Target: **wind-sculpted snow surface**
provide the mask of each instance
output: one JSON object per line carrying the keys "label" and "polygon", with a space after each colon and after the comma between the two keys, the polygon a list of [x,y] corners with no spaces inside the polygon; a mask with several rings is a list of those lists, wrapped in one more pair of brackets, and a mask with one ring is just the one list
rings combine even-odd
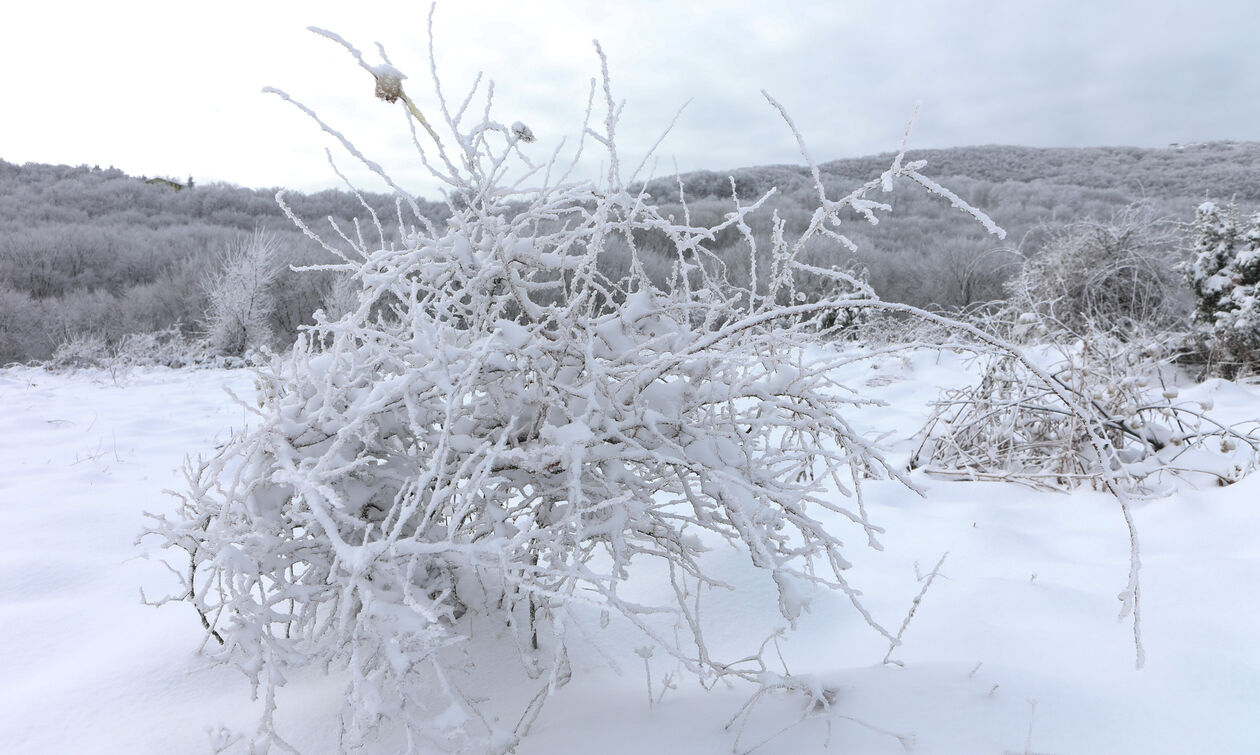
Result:
{"label": "wind-sculpted snow surface", "polygon": [[[838,199],[828,198],[815,169],[819,206],[804,234],[789,239],[774,218],[770,270],[756,271],[755,214],[765,199],[740,205],[711,228],[662,214],[624,179],[615,141],[618,113],[604,65],[604,121],[598,129],[587,122],[582,140],[605,150],[609,171],[601,182],[572,181],[556,159],[537,167],[521,147],[534,136],[522,123],[506,127],[486,117],[467,126],[438,93],[445,131],[439,139],[389,62],[389,82],[340,36],[318,32],[346,47],[376,80],[378,97],[405,105],[424,164],[449,186],[450,221],[435,226],[413,207],[404,245],[389,245],[377,218],[378,244],[347,233],[333,250],[357,285],[357,306],[337,320],[320,314],[289,354],[259,373],[258,419],[207,460],[190,463],[180,516],[158,518],[153,532],[184,553],[179,598],[194,604],[219,657],[244,669],[267,702],[255,745],[288,747],[274,719],[276,690],[301,667],[344,668],[347,678],[341,735],[347,747],[398,736],[406,750],[506,751],[527,733],[545,701],[575,673],[568,654],[584,607],[636,629],[645,661],[658,651],[707,686],[728,678],[812,696],[808,683],[768,672],[765,642],[719,658],[708,647],[699,595],[724,583],[710,569],[712,549],[733,546],[771,583],[781,619],[794,625],[818,587],[845,594],[863,622],[893,645],[897,640],[870,615],[847,580],[843,528],[875,548],[879,529],[865,515],[860,480],[899,475],[845,417],[866,401],[832,382],[838,356],[811,347],[849,321],[834,314],[880,303],[868,286],[842,271],[805,264],[798,255],[815,235],[843,239],[836,227],[890,209],[870,197],[908,178],[998,229],[899,155],[884,175]],[[499,718],[500,696],[477,690],[476,673],[512,676],[511,667],[535,682],[533,702]],[[706,244],[727,228],[736,230],[751,247],[751,285],[736,285]],[[666,235],[673,247],[673,270],[663,282],[648,275],[634,247],[635,234],[646,229]],[[672,587],[666,601],[628,598],[623,585],[642,572],[655,574]],[[516,658],[508,662],[471,640],[507,626]],[[611,278],[597,262],[614,242],[630,250],[624,276]],[[825,279],[832,295],[800,305],[796,283],[804,277]],[[345,142],[368,167],[386,174]]]}

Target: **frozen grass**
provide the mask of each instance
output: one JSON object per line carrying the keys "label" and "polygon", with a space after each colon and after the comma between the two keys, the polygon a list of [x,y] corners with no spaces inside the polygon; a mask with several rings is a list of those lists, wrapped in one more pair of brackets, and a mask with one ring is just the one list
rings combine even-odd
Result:
{"label": "frozen grass", "polygon": [[[832,704],[805,715],[803,696],[765,695],[735,726],[725,727],[754,690],[737,686],[705,692],[683,676],[674,690],[671,660],[649,657],[654,704],[649,708],[640,638],[614,620],[605,630],[590,616],[591,639],[574,649],[572,683],[555,692],[519,753],[712,753],[753,750],[759,753],[837,752],[1020,753],[1254,752],[1260,749],[1260,651],[1254,641],[1260,617],[1254,597],[1260,572],[1260,476],[1225,488],[1179,481],[1174,495],[1134,504],[1142,539],[1146,670],[1134,672],[1130,632],[1115,619],[1128,568],[1127,534],[1113,498],[1096,492],[1052,493],[1001,483],[947,482],[915,474],[925,499],[894,483],[871,481],[866,488],[871,519],[886,530],[883,552],[853,547],[851,579],[880,623],[898,628],[925,576],[946,551],[950,554],[891,658],[905,665],[882,664],[888,643],[861,622],[842,595],[820,591],[798,627],[778,642],[784,664],[798,677],[813,677]],[[209,452],[249,417],[221,388],[249,397],[253,379],[247,372],[140,370],[116,382],[106,373],[51,374],[25,367],[0,371],[0,616],[0,739],[6,752],[170,753],[211,751],[256,727],[260,710],[244,676],[229,667],[207,667],[196,651],[204,636],[194,611],[183,603],[155,610],[141,604],[138,586],[154,597],[172,589],[170,573],[133,543],[148,511],[171,511],[175,502],[160,491],[177,485],[184,452]],[[854,415],[859,431],[895,430],[885,441],[902,462],[939,386],[963,386],[970,378],[966,364],[953,354],[916,353],[852,364],[839,380],[889,404]],[[715,647],[745,650],[782,623],[772,590],[734,550],[721,568],[736,590],[704,592],[704,612]],[[278,726],[303,753],[335,752],[341,680],[324,680],[314,671],[283,689]],[[1184,399],[1212,399],[1217,415],[1236,421],[1260,416],[1260,389],[1216,380],[1181,390]],[[535,690],[500,690],[503,720],[514,723]],[[644,578],[633,588],[657,599],[667,586]],[[492,631],[477,636],[478,652],[494,653],[497,638]]]}

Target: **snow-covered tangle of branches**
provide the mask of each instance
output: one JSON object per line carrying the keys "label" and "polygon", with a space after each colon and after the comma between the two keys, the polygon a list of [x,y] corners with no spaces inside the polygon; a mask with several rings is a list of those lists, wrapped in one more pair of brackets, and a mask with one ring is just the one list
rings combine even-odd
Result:
{"label": "snow-covered tangle of branches", "polygon": [[[975,385],[944,393],[920,434],[922,441],[911,463],[934,474],[959,479],[995,479],[1065,490],[1082,484],[1105,488],[1104,468],[1111,468],[1114,482],[1139,496],[1155,492],[1171,474],[1202,477],[1227,486],[1255,469],[1260,458],[1260,440],[1255,423],[1227,427],[1211,417],[1210,407],[1182,399],[1164,374],[1174,372],[1163,355],[1169,350],[1154,333],[1130,340],[1095,331],[1083,338],[1060,336],[1037,348],[1034,358],[1045,365],[1041,376],[1029,369],[1029,363],[1008,352],[991,352],[983,356],[982,378]],[[1016,327],[1036,325],[1031,315]],[[1105,442],[1101,449],[1095,441],[1100,433]]]}
{"label": "snow-covered tangle of branches", "polygon": [[1166,330],[1183,329],[1189,307],[1175,267],[1170,260],[1170,253],[1177,243],[1170,222],[1154,217],[1149,208],[1135,204],[1115,214],[1109,221],[1080,220],[1056,231],[1037,255],[1024,261],[1022,271],[1008,283],[1009,305],[1024,313],[1035,313],[1053,327],[1066,329],[1075,333],[1105,332],[1121,335],[1149,329]]}
{"label": "snow-covered tangle of branches", "polygon": [[[601,182],[575,181],[557,158],[536,165],[522,148],[534,135],[522,123],[504,127],[488,115],[469,121],[471,96],[452,111],[437,86],[441,138],[402,89],[403,76],[391,65],[371,66],[344,39],[320,32],[345,46],[385,87],[389,102],[403,101],[421,159],[447,187],[450,220],[440,227],[407,210],[407,195],[399,190],[402,244],[388,242],[382,220],[373,216],[375,243],[358,228],[328,246],[357,288],[357,307],[336,319],[321,315],[288,354],[260,373],[256,421],[207,459],[190,463],[180,517],[159,519],[152,530],[185,554],[182,599],[194,604],[223,659],[238,664],[265,692],[268,710],[257,741],[285,746],[271,719],[277,690],[294,670],[312,663],[347,671],[344,746],[399,730],[408,750],[505,751],[526,732],[546,696],[570,677],[569,632],[593,615],[625,621],[707,683],[723,675],[758,680],[758,665],[709,656],[697,597],[701,587],[722,586],[706,567],[705,553],[724,542],[741,550],[777,586],[779,612],[792,623],[818,587],[843,591],[874,630],[894,639],[868,615],[846,577],[842,538],[821,523],[838,515],[874,547],[880,530],[864,515],[859,485],[864,476],[896,476],[872,444],[851,430],[844,413],[863,400],[827,377],[839,357],[818,343],[847,319],[835,314],[881,303],[867,286],[842,271],[804,264],[797,254],[817,234],[839,238],[839,223],[889,209],[870,197],[907,177],[993,225],[899,156],[884,175],[835,200],[818,184],[818,207],[805,233],[790,239],[773,217],[771,269],[756,271],[754,216],[764,200],[734,205],[720,225],[704,227],[661,213],[623,177],[616,145],[617,105],[604,67],[602,125],[587,123],[579,151],[594,144],[606,151],[608,174]],[[523,666],[542,688],[516,725],[501,723],[473,691],[461,645],[507,628]],[[754,253],[752,285],[734,286],[706,244],[728,227],[740,231]],[[635,230],[663,232],[674,246],[673,273],[663,285],[649,278],[634,247]],[[651,564],[673,582],[675,602],[646,606],[622,596],[625,580]],[[830,280],[831,298],[802,303],[796,285],[803,277]],[[624,275],[614,278],[598,262],[612,243],[630,251]]]}

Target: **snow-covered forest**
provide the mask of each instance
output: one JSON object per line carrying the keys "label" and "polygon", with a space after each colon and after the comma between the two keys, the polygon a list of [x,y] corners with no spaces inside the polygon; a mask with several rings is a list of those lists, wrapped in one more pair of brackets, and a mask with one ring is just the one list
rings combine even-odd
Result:
{"label": "snow-covered forest", "polygon": [[[433,64],[410,72],[327,31],[312,29],[363,76],[362,100],[395,108],[420,161],[445,188],[441,200],[416,198],[336,129],[336,119],[273,89],[395,193],[258,191],[90,168],[0,164],[0,425],[8,442],[0,482],[0,646],[5,670],[0,739],[11,752],[719,753],[1250,752],[1260,748],[1260,652],[1254,650],[1260,435],[1260,194],[1260,144],[1214,143],[1155,149],[912,148],[869,158],[818,163],[787,108],[768,93],[763,99],[801,149],[802,165],[654,176],[649,156],[622,154],[615,70],[596,43],[587,116],[569,145],[542,144],[526,123],[498,121],[492,87],[451,92]],[[600,152],[603,173],[585,176],[576,154]]]}
{"label": "snow-covered forest", "polygon": [[[327,253],[295,229],[274,201],[275,189],[253,190],[223,184],[201,185],[190,179],[155,181],[86,166],[13,165],[0,160],[0,322],[0,362],[47,360],[66,342],[109,347],[127,335],[160,332],[176,324],[189,339],[204,335],[209,305],[205,280],[221,270],[228,250],[260,229],[274,236],[279,245],[270,262],[278,274],[266,296],[273,301],[269,325],[273,348],[285,345],[332,294],[333,276],[312,272],[294,274],[290,266],[328,263]],[[915,157],[927,160],[937,178],[1008,231],[1006,240],[995,240],[965,218],[919,194],[899,191],[892,200],[897,221],[853,230],[856,252],[820,239],[809,252],[819,260],[860,270],[885,300],[954,308],[1007,297],[1004,285],[1020,268],[1022,259],[1039,257],[1056,231],[1081,220],[1106,223],[1137,203],[1151,221],[1163,221],[1167,239],[1158,253],[1172,263],[1184,260],[1189,242],[1175,224],[1192,222],[1195,208],[1207,199],[1236,202],[1242,215],[1260,204],[1254,173],[1260,169],[1260,144],[1214,143],[1163,149],[1113,148],[1048,149],[985,147],[914,151]],[[770,203],[796,229],[809,216],[809,177],[800,166],[774,166],[682,175],[695,217],[716,220],[728,211],[732,177],[739,197],[749,198],[777,186]],[[331,190],[312,195],[286,194],[296,214],[328,232],[327,217],[348,228],[363,209],[350,192]],[[878,174],[893,155],[821,163],[820,171],[828,190],[842,191]],[[735,265],[745,258],[734,233],[716,238],[713,250]],[[653,200],[667,206],[677,199],[673,177],[648,183]],[[381,217],[393,213],[394,199],[386,195],[364,193],[363,197]],[[420,202],[426,216],[439,221],[449,212],[441,202]],[[641,243],[643,255],[663,256],[665,244]]]}

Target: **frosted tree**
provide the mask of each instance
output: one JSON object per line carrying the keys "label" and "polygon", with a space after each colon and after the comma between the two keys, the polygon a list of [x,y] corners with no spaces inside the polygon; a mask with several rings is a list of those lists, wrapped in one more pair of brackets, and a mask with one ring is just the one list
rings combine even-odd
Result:
{"label": "frosted tree", "polygon": [[[342,668],[347,680],[342,746],[371,742],[407,751],[507,751],[526,733],[548,695],[569,679],[571,638],[621,621],[706,684],[728,677],[765,685],[767,668],[757,655],[739,661],[710,655],[698,600],[703,588],[720,587],[707,556],[715,546],[734,546],[775,586],[783,619],[793,624],[817,589],[839,591],[873,630],[896,642],[864,609],[846,574],[844,528],[878,548],[879,528],[866,517],[859,483],[866,477],[899,477],[871,443],[851,430],[844,413],[864,400],[832,382],[831,371],[845,357],[821,345],[859,309],[917,310],[880,301],[868,285],[843,271],[801,261],[810,239],[826,237],[851,246],[841,226],[890,209],[874,197],[907,178],[997,228],[898,154],[884,174],[840,197],[829,196],[805,147],[818,203],[804,232],[789,235],[778,217],[757,216],[769,195],[734,205],[716,225],[693,225],[683,195],[681,217],[661,213],[640,189],[644,159],[626,177],[616,138],[619,112],[603,57],[577,152],[602,149],[608,170],[599,181],[575,179],[577,160],[535,159],[529,127],[493,120],[491,85],[481,106],[449,103],[432,67],[437,119],[426,121],[390,60],[374,66],[340,36],[315,30],[346,48],[375,79],[377,97],[403,105],[419,158],[445,187],[450,219],[432,223],[407,193],[315,113],[297,104],[399,193],[398,244],[382,218],[320,241],[342,261],[329,267],[353,280],[353,298],[339,318],[321,312],[289,352],[259,373],[258,418],[206,460],[190,460],[179,516],[158,518],[152,531],[183,553],[181,599],[194,605],[221,659],[245,669],[268,703],[255,744],[287,747],[272,721],[277,691],[297,667]],[[539,688],[532,704],[504,724],[483,677],[506,643]],[[735,230],[757,260],[755,225],[767,223],[770,260],[737,285],[709,246],[718,233]],[[648,276],[634,241],[645,230],[669,239],[673,270],[662,283]],[[675,600],[646,605],[627,596],[626,584],[647,572],[669,581]],[[599,265],[611,249],[627,255],[620,265]],[[814,291],[834,292],[804,302],[806,280]],[[594,123],[597,94],[605,115]]]}
{"label": "frosted tree", "polygon": [[1260,354],[1260,214],[1253,218],[1251,228],[1244,233],[1239,230],[1234,208],[1224,210],[1208,201],[1197,209],[1194,224],[1194,257],[1185,269],[1186,277],[1195,298],[1197,319],[1209,332],[1209,346],[1222,361],[1224,370],[1228,375],[1253,368]]}
{"label": "frosted tree", "polygon": [[1235,256],[1231,265],[1232,279],[1235,285],[1230,293],[1230,314],[1225,316],[1223,324],[1218,316],[1218,329],[1227,329],[1235,340],[1239,341],[1254,363],[1260,352],[1260,213],[1252,217],[1249,229],[1243,238],[1243,247]]}
{"label": "frosted tree", "polygon": [[256,230],[250,237],[233,245],[221,257],[219,270],[207,284],[208,308],[205,316],[204,329],[213,350],[222,355],[241,356],[251,349],[270,345],[273,340],[270,320],[276,305],[275,285],[281,271],[278,236]]}
{"label": "frosted tree", "polygon": [[1206,202],[1197,208],[1193,223],[1194,237],[1193,251],[1194,257],[1186,271],[1187,279],[1196,300],[1196,319],[1210,325],[1215,323],[1215,315],[1222,298],[1231,285],[1226,269],[1234,256],[1238,243],[1235,213],[1232,208],[1223,210],[1214,203]]}

